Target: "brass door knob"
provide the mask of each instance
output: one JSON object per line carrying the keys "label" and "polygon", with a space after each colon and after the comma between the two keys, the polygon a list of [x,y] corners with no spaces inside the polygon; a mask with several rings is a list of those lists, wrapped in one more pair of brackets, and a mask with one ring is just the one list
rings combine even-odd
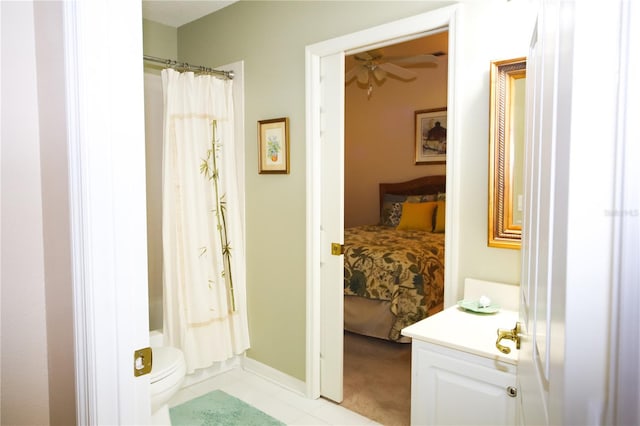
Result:
{"label": "brass door knob", "polygon": [[509,354],[512,349],[499,343],[504,339],[513,340],[516,344],[516,349],[520,349],[520,336],[521,326],[520,322],[517,322],[514,328],[510,330],[498,329],[497,332],[498,337],[496,341],[496,346],[498,350],[505,354]]}

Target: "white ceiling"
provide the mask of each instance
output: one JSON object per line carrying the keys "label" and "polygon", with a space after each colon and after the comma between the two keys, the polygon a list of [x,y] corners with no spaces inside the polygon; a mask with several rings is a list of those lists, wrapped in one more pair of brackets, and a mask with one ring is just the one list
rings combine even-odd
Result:
{"label": "white ceiling", "polygon": [[188,0],[142,0],[142,10],[143,18],[171,26],[176,28],[207,15],[238,1],[238,0],[227,1],[215,0],[200,0],[196,1]]}

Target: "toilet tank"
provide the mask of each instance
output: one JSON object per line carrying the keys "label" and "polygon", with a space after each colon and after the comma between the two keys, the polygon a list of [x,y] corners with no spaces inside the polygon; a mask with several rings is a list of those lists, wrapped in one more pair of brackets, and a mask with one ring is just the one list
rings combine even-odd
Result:
{"label": "toilet tank", "polygon": [[164,346],[164,337],[162,331],[163,330],[151,330],[150,333],[150,345],[152,348],[155,347],[159,347]]}

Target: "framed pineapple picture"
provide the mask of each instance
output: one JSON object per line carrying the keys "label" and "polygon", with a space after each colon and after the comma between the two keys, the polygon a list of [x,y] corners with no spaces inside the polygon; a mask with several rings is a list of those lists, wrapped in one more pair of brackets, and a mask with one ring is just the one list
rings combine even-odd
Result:
{"label": "framed pineapple picture", "polygon": [[258,121],[259,167],[259,174],[289,174],[289,120],[287,116],[282,118],[264,120]]}

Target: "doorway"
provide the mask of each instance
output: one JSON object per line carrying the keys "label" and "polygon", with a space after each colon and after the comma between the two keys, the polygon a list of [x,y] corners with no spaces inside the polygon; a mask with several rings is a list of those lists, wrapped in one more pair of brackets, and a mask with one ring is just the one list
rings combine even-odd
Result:
{"label": "doorway", "polygon": [[[307,394],[315,399],[321,395],[336,401],[342,401],[343,327],[342,257],[330,255],[329,247],[332,242],[342,243],[344,228],[344,206],[343,202],[344,174],[344,76],[345,52],[355,53],[412,39],[449,28],[449,60],[447,105],[449,105],[449,140],[453,141],[448,157],[446,173],[450,178],[447,185],[447,197],[454,200],[458,191],[454,173],[456,161],[459,154],[456,150],[457,143],[455,98],[456,26],[458,6],[451,6],[310,46],[306,48],[307,70],[307,237]],[[445,307],[452,304],[457,293],[457,270],[454,241],[457,234],[457,224],[449,218],[457,217],[456,203],[452,203],[452,207],[447,209],[447,231],[445,242],[447,257],[445,261]]]}
{"label": "doorway", "polygon": [[[411,270],[403,262],[405,250],[393,250],[394,254],[381,260],[373,247],[354,249],[352,244],[375,232],[375,239],[390,236],[401,238],[387,226],[378,226],[384,222],[380,207],[379,184],[385,182],[404,182],[426,176],[445,175],[445,163],[416,164],[415,127],[416,111],[447,107],[448,30],[441,31],[345,57],[345,80],[344,220],[346,253],[343,257],[346,275],[353,272],[354,251],[367,250],[370,255],[358,270],[370,274],[370,267],[382,272],[385,268]],[[379,300],[379,296],[367,296],[372,292],[376,295],[380,289],[367,284],[366,296],[344,296],[343,398],[342,406],[384,424],[410,424],[411,362],[411,339],[391,336],[394,324],[406,315],[399,311],[393,317],[390,312],[395,302]],[[434,294],[442,302],[444,287],[430,288],[426,277],[422,288],[426,294]],[[406,273],[393,290],[393,295],[413,281],[412,274]],[[425,296],[410,305],[430,311]],[[444,235],[439,234],[436,246],[442,248]],[[410,253],[423,258],[418,250]],[[440,275],[444,270],[443,264],[439,263]],[[435,240],[430,239],[423,244],[433,244]]]}

